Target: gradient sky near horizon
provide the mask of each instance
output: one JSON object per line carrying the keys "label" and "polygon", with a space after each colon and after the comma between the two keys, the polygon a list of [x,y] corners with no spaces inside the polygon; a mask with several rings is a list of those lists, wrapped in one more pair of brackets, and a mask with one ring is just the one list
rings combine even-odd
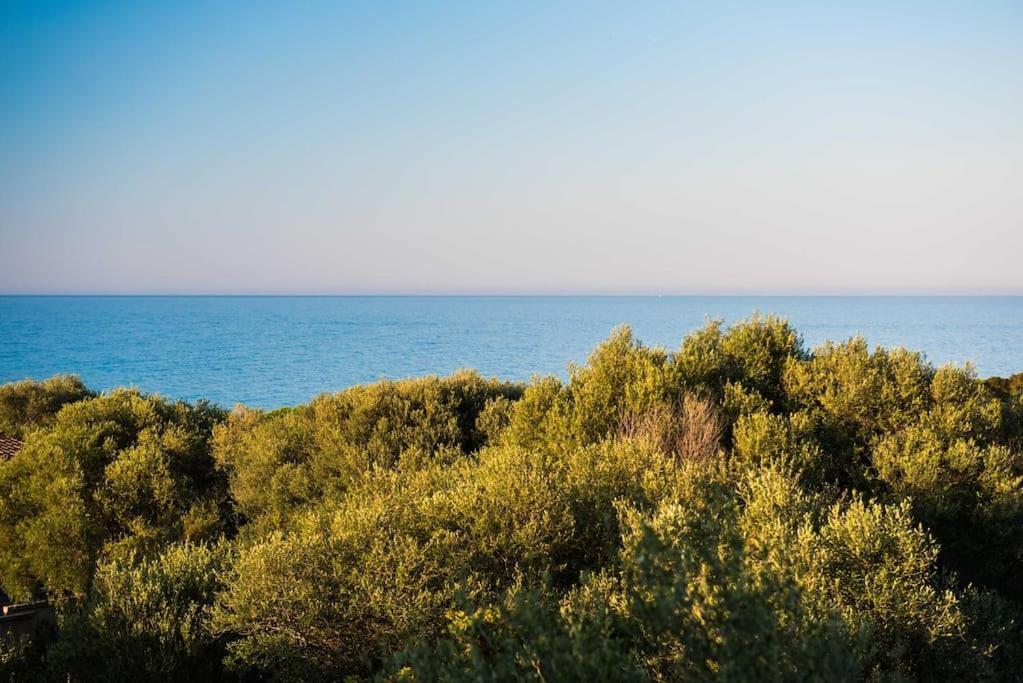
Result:
{"label": "gradient sky near horizon", "polygon": [[16,2],[0,4],[0,293],[1023,293],[1023,2],[642,3]]}

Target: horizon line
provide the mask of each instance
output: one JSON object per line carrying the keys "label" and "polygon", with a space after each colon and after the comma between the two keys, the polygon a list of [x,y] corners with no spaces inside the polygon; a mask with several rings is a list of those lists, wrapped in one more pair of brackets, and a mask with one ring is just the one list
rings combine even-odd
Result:
{"label": "horizon line", "polygon": [[816,298],[897,297],[936,298],[1023,298],[1023,292],[974,291],[958,292],[938,291],[934,292],[920,291],[895,292],[891,291],[783,292],[684,292],[678,293],[577,291],[551,292],[401,292],[324,292],[320,291],[300,292],[219,292],[213,291],[191,292],[96,292],[0,292],[0,297],[47,298],[91,297],[116,298],[231,298],[487,298],[738,298],[768,298],[791,297]]}

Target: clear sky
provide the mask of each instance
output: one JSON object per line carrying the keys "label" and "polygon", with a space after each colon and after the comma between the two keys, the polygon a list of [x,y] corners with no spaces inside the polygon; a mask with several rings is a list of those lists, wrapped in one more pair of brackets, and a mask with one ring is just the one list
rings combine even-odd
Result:
{"label": "clear sky", "polygon": [[0,3],[0,293],[1023,293],[1023,2],[572,3],[276,2],[6,2]]}

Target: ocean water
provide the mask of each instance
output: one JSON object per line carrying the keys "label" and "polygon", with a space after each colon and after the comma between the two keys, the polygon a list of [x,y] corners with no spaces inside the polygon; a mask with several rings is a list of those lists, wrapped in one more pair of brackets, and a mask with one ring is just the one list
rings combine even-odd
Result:
{"label": "ocean water", "polygon": [[305,402],[317,394],[384,378],[449,373],[464,366],[507,379],[525,380],[536,374],[564,374],[569,361],[581,362],[614,326],[628,323],[643,343],[675,349],[685,335],[713,317],[735,322],[757,311],[785,316],[798,328],[808,346],[861,334],[873,345],[900,345],[924,352],[933,364],[973,362],[981,376],[1006,375],[1023,371],[1023,297],[0,297],[0,382],[74,372],[97,390],[129,385],[175,398],[207,398],[226,406],[241,403],[268,408]]}

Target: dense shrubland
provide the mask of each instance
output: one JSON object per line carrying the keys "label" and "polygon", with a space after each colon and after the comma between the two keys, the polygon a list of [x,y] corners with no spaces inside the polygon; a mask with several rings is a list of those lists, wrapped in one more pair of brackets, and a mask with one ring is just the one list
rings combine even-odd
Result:
{"label": "dense shrubland", "polygon": [[47,597],[59,607],[60,635],[26,646],[2,645],[0,671],[13,678],[93,679],[456,680],[813,680],[1017,678],[1023,659],[1023,380],[978,380],[970,368],[930,366],[921,355],[900,349],[872,349],[860,338],[807,350],[795,330],[775,317],[757,317],[729,328],[714,322],[687,337],[676,352],[644,347],[625,329],[616,330],[567,380],[539,376],[525,386],[484,379],[474,373],[376,384],[318,397],[307,405],[267,412],[178,403],[124,389],[97,396],[70,377],[0,387],[0,430],[25,438],[25,448],[0,467],[0,586],[15,599]]}

